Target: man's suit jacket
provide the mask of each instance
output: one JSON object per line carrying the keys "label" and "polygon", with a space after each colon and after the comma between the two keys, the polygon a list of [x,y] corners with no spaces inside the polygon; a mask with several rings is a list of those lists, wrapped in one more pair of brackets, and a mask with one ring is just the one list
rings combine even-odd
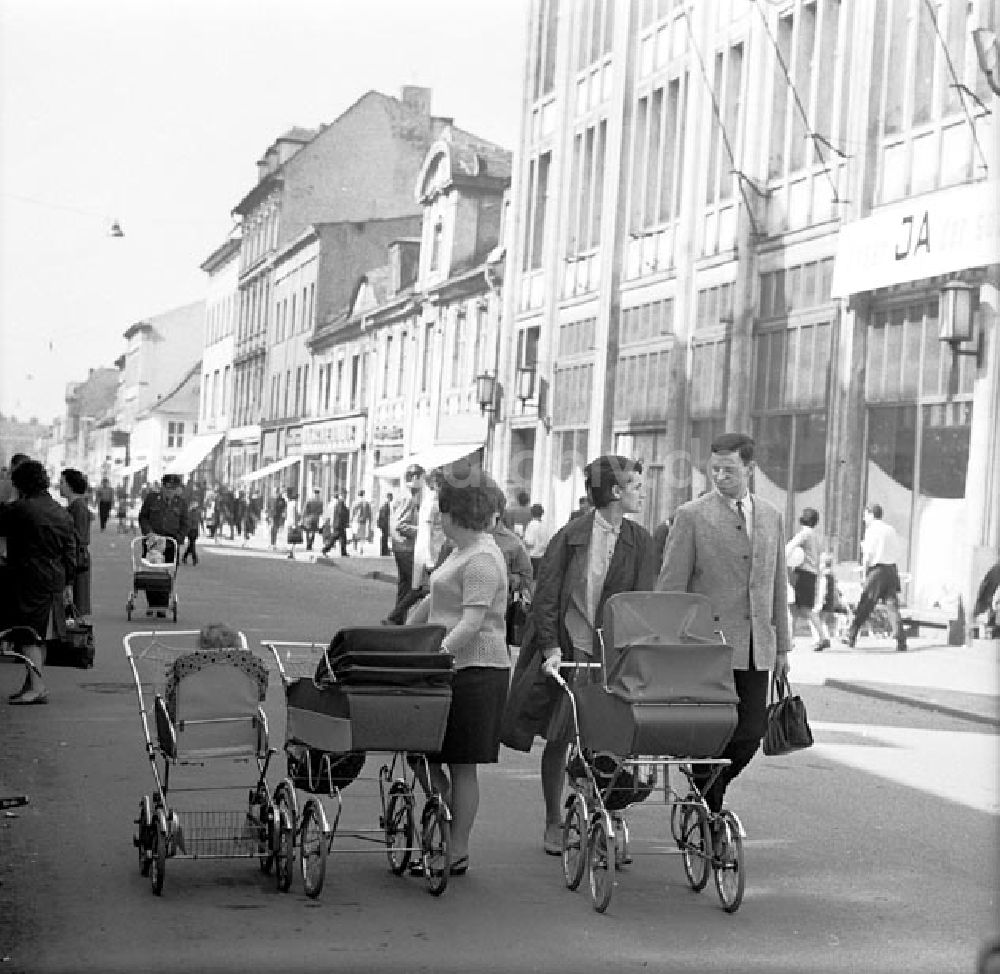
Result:
{"label": "man's suit jacket", "polygon": [[749,669],[749,648],[752,633],[754,664],[757,669],[772,669],[777,652],[791,649],[787,603],[787,588],[783,518],[776,508],[758,496],[753,497],[752,540],[727,500],[714,490],[679,507],[667,540],[657,590],[702,593],[711,600],[720,629],[734,650],[734,669]]}

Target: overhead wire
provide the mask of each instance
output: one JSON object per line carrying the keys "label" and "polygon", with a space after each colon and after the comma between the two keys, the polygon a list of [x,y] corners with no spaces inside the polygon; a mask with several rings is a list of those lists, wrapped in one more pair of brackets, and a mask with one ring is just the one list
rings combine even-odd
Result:
{"label": "overhead wire", "polygon": [[807,135],[823,167],[823,171],[831,187],[832,193],[832,203],[843,204],[849,201],[839,198],[839,193],[830,171],[830,167],[822,147],[826,145],[843,158],[850,158],[844,151],[835,148],[826,137],[819,134],[811,126],[806,109],[775,38],[770,28],[767,17],[758,0],[751,0],[759,15],[786,81],[787,86],[791,92],[795,105],[804,125]]}
{"label": "overhead wire", "polygon": [[[748,179],[737,164],[731,142],[722,115],[715,91],[707,72],[707,67],[695,36],[688,9],[685,5],[682,10],[692,48],[695,53],[705,85],[711,99],[713,113],[719,126],[723,142],[732,167],[731,172],[737,176],[737,183],[750,221],[753,237],[759,236],[759,231],[749,199],[746,194],[744,181]],[[755,191],[762,195],[755,184],[751,181]]]}

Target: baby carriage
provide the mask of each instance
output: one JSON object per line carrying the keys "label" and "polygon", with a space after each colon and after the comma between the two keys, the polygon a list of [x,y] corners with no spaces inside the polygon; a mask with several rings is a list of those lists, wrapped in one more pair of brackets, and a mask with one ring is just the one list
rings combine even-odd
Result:
{"label": "baby carriage", "polygon": [[[379,828],[353,828],[344,835],[361,843],[376,843],[384,848],[392,873],[401,876],[415,859],[432,895],[440,895],[446,888],[450,870],[450,812],[441,795],[432,790],[421,810],[418,834],[415,787],[418,771],[423,782],[429,781],[426,754],[440,750],[451,702],[452,657],[439,651],[446,630],[438,625],[404,627],[355,628],[340,630],[326,649],[315,643],[264,641],[277,662],[285,688],[287,715],[285,748],[289,780],[300,790],[309,793],[300,813],[294,805],[295,837],[304,889],[309,897],[317,898],[323,887],[326,865],[343,812],[343,789],[359,778],[368,752],[386,752],[378,771]],[[333,803],[329,816],[323,798]]]}
{"label": "baby carriage", "polygon": [[173,538],[157,535],[133,538],[130,545],[132,572],[132,589],[127,599],[126,608],[127,619],[131,621],[140,591],[145,593],[147,602],[146,616],[165,618],[169,608],[173,621],[177,622],[178,604],[175,585],[180,556],[180,545]]}
{"label": "baby carriage", "polygon": [[[592,902],[598,912],[606,910],[613,891],[615,870],[631,862],[626,807],[647,799],[656,789],[662,771],[663,802],[670,807],[671,832],[683,860],[687,880],[696,892],[705,887],[711,869],[724,910],[735,913],[742,900],[744,886],[742,826],[732,811],[711,814],[703,795],[730,761],[719,757],[736,727],[738,699],[732,676],[732,651],[714,628],[713,611],[706,597],[684,593],[629,592],[609,597],[604,610],[601,662],[588,664],[564,663],[557,681],[567,693],[574,735],[566,767],[571,791],[566,800],[562,833],[564,878],[568,889],[577,889],[588,867]],[[676,769],[686,784],[683,794],[671,785],[670,768]]]}
{"label": "baby carriage", "polygon": [[[269,747],[267,721],[261,705],[268,685],[265,662],[248,650],[244,636],[236,633],[239,645],[229,648],[197,649],[195,631],[176,631],[167,635],[153,631],[126,634],[122,642],[134,679],[146,749],[154,780],[154,792],[141,798],[133,843],[138,850],[141,875],[150,877],[154,894],[162,894],[167,859],[258,858],[264,872],[277,863],[278,889],[288,890],[291,879],[291,832],[293,825],[286,789],[279,785],[273,799],[268,795],[266,778],[269,761],[275,750]],[[252,760],[256,768],[248,783],[220,784],[220,780],[235,779],[230,768],[248,766]],[[171,785],[172,774],[179,778],[182,786]]]}

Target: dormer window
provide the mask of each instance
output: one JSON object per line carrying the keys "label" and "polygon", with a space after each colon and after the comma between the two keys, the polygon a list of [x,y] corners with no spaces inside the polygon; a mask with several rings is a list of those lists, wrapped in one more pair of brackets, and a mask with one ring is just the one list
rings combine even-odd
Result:
{"label": "dormer window", "polygon": [[436,271],[440,268],[443,233],[443,221],[439,217],[433,225],[431,246],[430,267],[430,271]]}

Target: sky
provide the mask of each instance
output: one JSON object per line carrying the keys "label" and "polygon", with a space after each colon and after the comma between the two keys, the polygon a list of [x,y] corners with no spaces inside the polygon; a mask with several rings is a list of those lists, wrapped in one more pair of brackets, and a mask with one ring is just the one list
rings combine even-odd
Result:
{"label": "sky", "polygon": [[[332,121],[371,88],[396,96],[405,84],[432,88],[432,113],[455,118],[456,125],[514,150],[518,132],[527,0],[40,0],[0,0],[0,414],[48,422],[63,412],[66,383],[85,379],[90,368],[110,367],[125,348],[122,334],[133,322],[205,297],[206,277],[199,266],[233,228],[232,209],[256,181],[255,162],[277,136],[295,124],[310,127]],[[125,237],[108,236],[116,219]]]}

